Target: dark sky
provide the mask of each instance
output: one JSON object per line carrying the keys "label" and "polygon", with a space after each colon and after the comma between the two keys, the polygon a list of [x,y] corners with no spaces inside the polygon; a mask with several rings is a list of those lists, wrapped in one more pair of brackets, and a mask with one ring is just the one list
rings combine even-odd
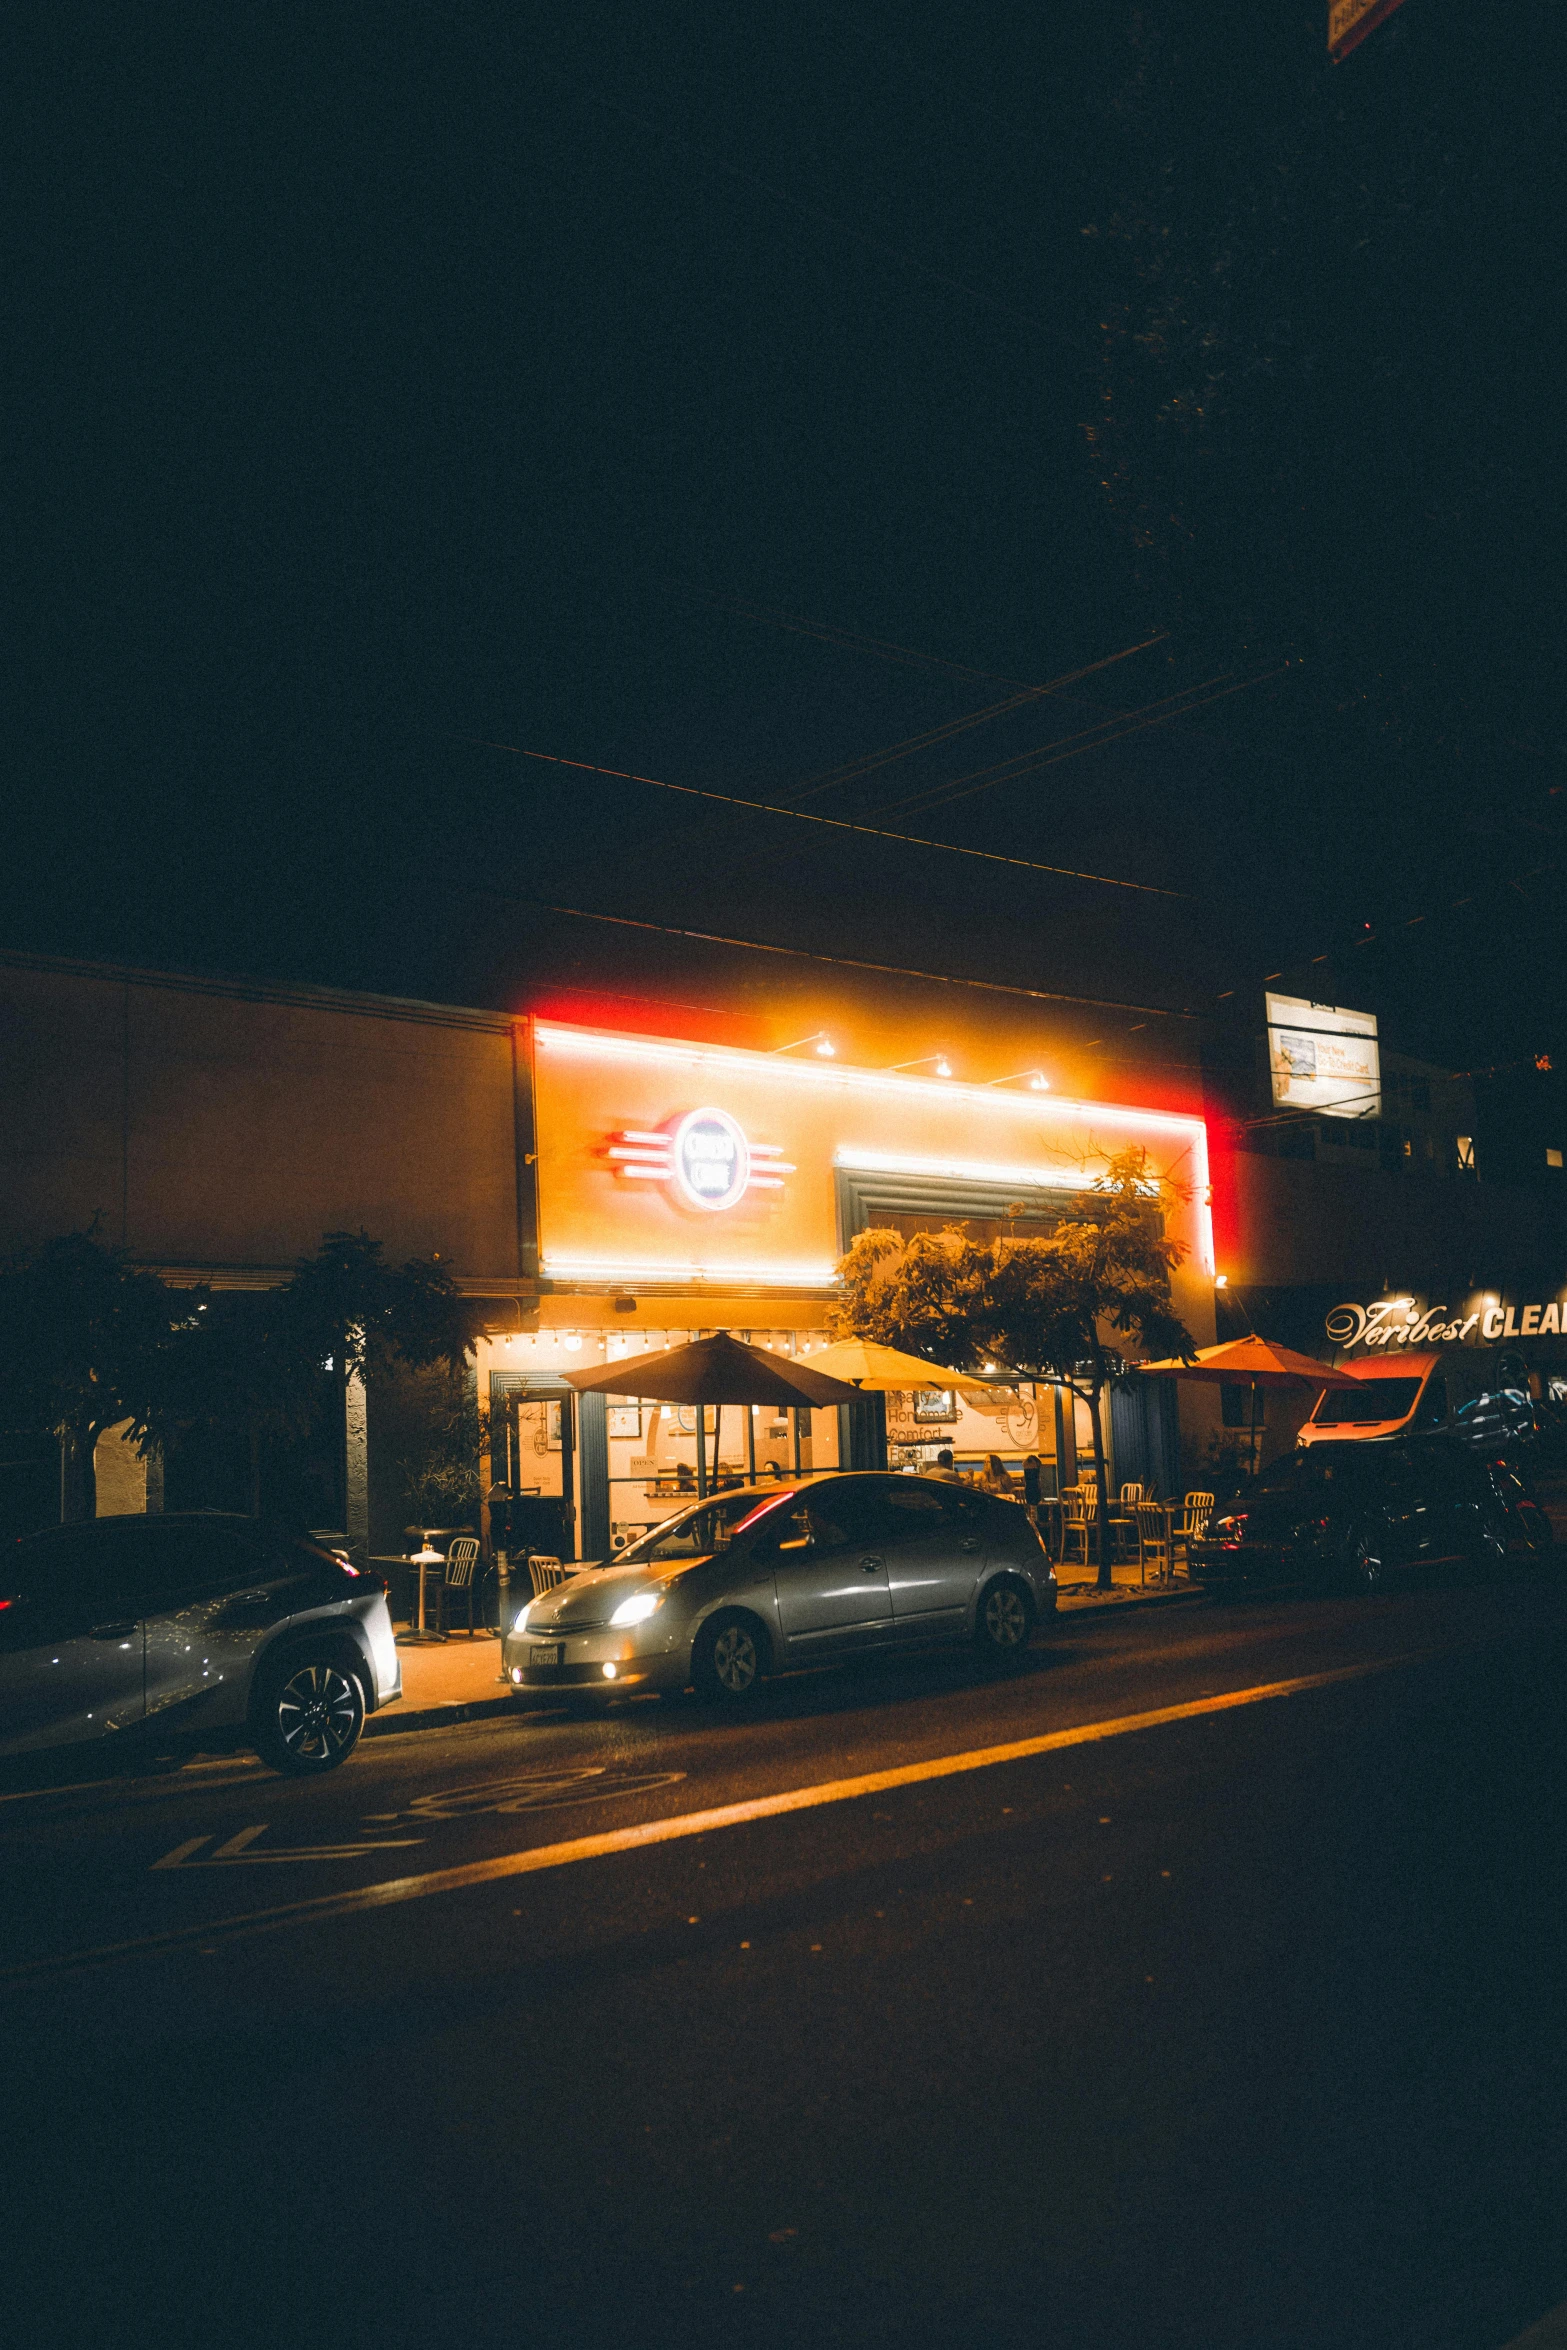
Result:
{"label": "dark sky", "polygon": [[[30,947],[506,1002],[547,974],[671,972],[652,943],[538,909],[558,905],[1087,995],[1198,1008],[1281,967],[1298,991],[1377,1005],[1398,1040],[1460,1066],[1567,1049],[1561,918],[1560,71],[1549,0],[1411,0],[1341,68],[1324,58],[1325,5],[930,5],[600,8],[53,11],[30,30],[25,134],[12,153],[18,554],[6,935]],[[503,743],[864,821],[1184,893],[1167,899],[732,812],[476,746]],[[912,755],[818,787],[824,774],[1154,637],[1144,652]],[[1078,736],[1179,694],[1193,713],[1083,752]]]}

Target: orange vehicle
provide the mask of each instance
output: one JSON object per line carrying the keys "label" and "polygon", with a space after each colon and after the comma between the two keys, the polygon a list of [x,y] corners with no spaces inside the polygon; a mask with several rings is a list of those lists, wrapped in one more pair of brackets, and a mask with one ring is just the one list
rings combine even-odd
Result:
{"label": "orange vehicle", "polygon": [[1449,1432],[1477,1448],[1499,1455],[1532,1442],[1537,1429],[1528,1368],[1517,1352],[1455,1346],[1444,1350],[1398,1351],[1348,1365],[1322,1393],[1299,1434],[1299,1443],[1386,1438],[1397,1434]]}

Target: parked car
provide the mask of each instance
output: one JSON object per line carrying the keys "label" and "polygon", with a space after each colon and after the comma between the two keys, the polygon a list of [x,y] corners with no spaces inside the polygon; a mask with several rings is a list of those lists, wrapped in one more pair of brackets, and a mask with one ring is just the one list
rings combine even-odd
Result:
{"label": "parked car", "polygon": [[503,1668],[516,1688],[687,1688],[730,1702],[745,1700],[767,1675],[848,1656],[937,1643],[968,1644],[989,1660],[1013,1659],[1056,1608],[1056,1582],[1047,1554],[1023,1507],[961,1486],[902,1475],[862,1471],[739,1489],[680,1510],[604,1566],[589,1567],[519,1611],[504,1640]]}
{"label": "parked car", "polygon": [[324,1547],[244,1517],[201,1513],[100,1519],[13,1541],[0,1551],[0,1756],[140,1733],[252,1740],[265,1761],[282,1771],[302,1774],[330,1770],[352,1753],[368,1714],[401,1694],[400,1665],[382,1583]]}
{"label": "parked car", "polygon": [[1191,1546],[1192,1572],[1219,1596],[1247,1586],[1317,1583],[1380,1589],[1393,1572],[1452,1557],[1497,1564],[1512,1550],[1545,1550],[1552,1541],[1550,1524],[1511,1467],[1481,1458],[1451,1435],[1421,1439],[1315,1441],[1275,1464],[1245,1496],[1214,1515],[1205,1538]]}

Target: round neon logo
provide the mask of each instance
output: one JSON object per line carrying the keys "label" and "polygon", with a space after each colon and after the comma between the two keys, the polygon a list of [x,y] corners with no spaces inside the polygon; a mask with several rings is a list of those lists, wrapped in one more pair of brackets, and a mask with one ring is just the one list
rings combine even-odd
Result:
{"label": "round neon logo", "polygon": [[672,1155],[674,1180],[680,1193],[690,1204],[710,1211],[732,1208],[744,1195],[751,1178],[750,1154],[745,1135],[735,1120],[721,1109],[705,1108],[690,1112],[674,1130]]}

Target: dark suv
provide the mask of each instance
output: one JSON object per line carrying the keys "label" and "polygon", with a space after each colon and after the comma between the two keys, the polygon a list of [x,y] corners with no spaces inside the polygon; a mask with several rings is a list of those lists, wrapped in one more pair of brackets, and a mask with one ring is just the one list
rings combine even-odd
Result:
{"label": "dark suv", "polygon": [[1552,1544],[1550,1525],[1515,1474],[1503,1464],[1486,1461],[1449,1436],[1424,1439],[1319,1440],[1273,1465],[1247,1494],[1213,1515],[1206,1538],[1190,1547],[1193,1573],[1220,1597],[1244,1586],[1345,1582],[1366,1590],[1382,1587],[1391,1572],[1452,1557],[1499,1563],[1511,1549],[1544,1550]]}
{"label": "dark suv", "polygon": [[0,1756],[20,1755],[137,1731],[250,1739],[265,1760],[282,1771],[311,1774],[333,1768],[353,1751],[367,1714],[401,1694],[400,1665],[382,1583],[311,1541],[247,1517],[204,1514],[105,1518],[11,1542],[0,1551]]}

